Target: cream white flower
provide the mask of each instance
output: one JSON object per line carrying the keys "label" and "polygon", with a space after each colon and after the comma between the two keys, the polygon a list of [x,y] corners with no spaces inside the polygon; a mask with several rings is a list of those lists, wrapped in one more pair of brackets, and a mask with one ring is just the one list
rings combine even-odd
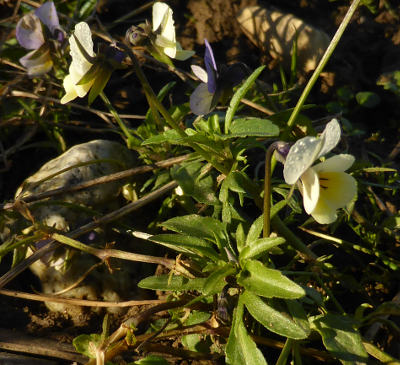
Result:
{"label": "cream white flower", "polygon": [[336,155],[324,161],[313,166],[315,161],[329,152],[336,146],[340,139],[341,130],[337,120],[333,119],[326,127],[320,138],[312,137],[306,137],[299,140],[292,146],[286,158],[284,166],[284,177],[287,184],[297,184],[303,197],[303,204],[307,213],[313,216],[316,221],[321,224],[326,224],[334,222],[337,218],[337,210],[346,206],[355,197],[357,190],[357,185],[355,179],[344,171],[351,167],[355,159],[352,155],[344,154]]}
{"label": "cream white flower", "polygon": [[[69,74],[64,79],[63,83],[66,93],[61,100],[61,103],[64,104],[78,97],[84,97],[88,92],[96,79],[93,78],[85,84],[80,84],[80,81],[86,74],[93,65],[87,57],[93,58],[96,56],[93,50],[93,44],[91,32],[88,24],[84,22],[79,22],[75,27],[74,34],[69,38],[70,52],[72,59],[69,69]],[[76,43],[76,38],[87,54],[88,55],[83,54],[80,46]]]}
{"label": "cream white flower", "polygon": [[157,2],[153,5],[152,12],[152,31],[156,34],[155,45],[157,47],[169,57],[178,60],[185,60],[193,56],[194,52],[192,51],[183,50],[179,42],[176,41],[174,22],[172,17],[173,11],[166,3],[161,2]]}

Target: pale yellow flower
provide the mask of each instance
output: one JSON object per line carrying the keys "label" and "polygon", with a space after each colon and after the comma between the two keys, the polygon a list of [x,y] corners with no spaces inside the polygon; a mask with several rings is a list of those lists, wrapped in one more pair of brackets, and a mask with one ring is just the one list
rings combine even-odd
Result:
{"label": "pale yellow flower", "polygon": [[185,60],[191,57],[195,52],[182,49],[180,43],[176,41],[174,22],[172,15],[173,15],[173,10],[165,3],[161,2],[157,2],[153,5],[152,12],[152,30],[156,35],[155,46],[165,53],[168,57],[179,60]]}
{"label": "pale yellow flower", "polygon": [[69,38],[70,52],[72,59],[69,69],[69,74],[64,79],[63,83],[66,93],[61,99],[61,103],[64,104],[78,97],[84,97],[88,92],[96,79],[93,78],[88,82],[82,85],[78,84],[83,77],[93,65],[82,52],[76,41],[75,37],[76,37],[86,52],[91,57],[95,57],[95,54],[93,50],[93,44],[91,32],[88,24],[84,22],[81,22],[75,25],[74,35]]}

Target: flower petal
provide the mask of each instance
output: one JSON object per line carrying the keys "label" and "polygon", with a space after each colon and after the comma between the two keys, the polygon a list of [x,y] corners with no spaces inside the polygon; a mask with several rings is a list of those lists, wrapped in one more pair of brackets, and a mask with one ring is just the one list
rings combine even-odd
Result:
{"label": "flower petal", "polygon": [[16,28],[16,37],[18,41],[21,46],[27,49],[38,49],[44,42],[44,38],[42,30],[42,26],[40,20],[37,16],[31,13],[22,17],[18,22]]}
{"label": "flower petal", "polygon": [[35,15],[49,28],[50,32],[54,35],[54,32],[58,29],[60,29],[59,19],[57,13],[56,9],[53,2],[52,1],[48,1],[35,10]]}
{"label": "flower petal", "polygon": [[295,183],[305,172],[305,171],[311,167],[317,157],[322,145],[322,140],[315,137],[308,136],[298,140],[290,149],[285,161],[283,173],[286,183],[291,185]]}
{"label": "flower petal", "polygon": [[338,143],[340,139],[341,135],[341,129],[337,119],[332,119],[326,126],[320,138],[323,142],[322,147],[317,157],[318,158],[326,154],[332,150]]}
{"label": "flower petal", "polygon": [[165,3],[161,2],[157,2],[153,5],[152,12],[152,28],[153,32],[157,31],[158,29],[161,25],[163,21],[165,15],[168,11],[170,9],[168,5]]}
{"label": "flower petal", "polygon": [[67,75],[64,79],[63,82],[63,86],[66,92],[67,93],[63,96],[61,100],[60,99],[61,104],[65,104],[74,99],[78,96],[75,83],[72,79],[71,75]]}
{"label": "flower petal", "polygon": [[215,95],[209,92],[208,88],[206,83],[200,83],[193,92],[190,97],[190,107],[192,112],[197,115],[205,115],[214,109],[216,103],[215,99]]}
{"label": "flower petal", "polygon": [[193,72],[203,83],[207,84],[208,78],[207,72],[201,67],[197,65],[191,65],[191,68]]}
{"label": "flower petal", "polygon": [[171,58],[175,58],[176,54],[176,43],[174,23],[172,15],[173,15],[172,9],[168,5],[164,3],[157,2],[153,6],[153,32],[159,31],[159,34],[156,40],[156,44],[162,47],[165,54]]}
{"label": "flower petal", "polygon": [[333,156],[322,162],[313,166],[313,169],[317,172],[323,172],[327,171],[334,172],[343,172],[350,168],[353,164],[355,160],[354,156],[353,156],[349,154],[339,154],[341,155],[337,155]]}
{"label": "flower petal", "polygon": [[[73,35],[69,38],[70,48],[70,53],[72,57],[72,61],[71,66],[81,75],[79,79],[87,72],[92,65],[85,57],[80,50]],[[95,55],[93,48],[93,43],[90,29],[87,23],[81,22],[76,24],[74,34],[89,56],[94,57]]]}
{"label": "flower petal", "polygon": [[49,49],[47,48],[38,54],[38,50],[34,50],[30,52],[23,57],[19,59],[20,63],[27,68],[28,74],[30,76],[39,76],[44,74],[50,71],[53,65],[53,62],[51,58]]}
{"label": "flower petal", "polygon": [[305,211],[309,214],[314,210],[318,202],[320,193],[320,186],[318,176],[316,172],[310,167],[301,177],[300,184],[300,190],[302,194],[303,198],[303,203]]}
{"label": "flower petal", "polygon": [[206,47],[204,59],[206,69],[208,77],[208,81],[207,83],[208,87],[208,91],[211,93],[215,93],[217,89],[217,68],[214,57],[212,49],[206,38],[205,41],[205,45]]}
{"label": "flower petal", "polygon": [[337,219],[336,210],[344,207],[351,202],[352,199],[356,196],[357,190],[357,184],[355,179],[350,175],[344,172],[320,172],[318,175],[321,189],[318,203],[315,208],[311,213],[318,223],[325,224],[331,223]]}

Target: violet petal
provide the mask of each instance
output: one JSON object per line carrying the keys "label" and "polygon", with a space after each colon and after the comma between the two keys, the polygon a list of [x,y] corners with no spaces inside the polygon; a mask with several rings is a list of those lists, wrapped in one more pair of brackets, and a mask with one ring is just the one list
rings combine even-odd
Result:
{"label": "violet petal", "polygon": [[21,46],[27,49],[38,49],[44,42],[44,38],[42,30],[42,26],[39,18],[35,14],[30,13],[22,17],[18,22],[16,28],[16,37],[18,41]]}
{"label": "violet petal", "polygon": [[215,93],[217,89],[217,68],[214,57],[212,49],[210,45],[207,40],[206,38],[205,41],[205,45],[206,47],[204,59],[206,69],[208,77],[208,81],[207,83],[208,87],[208,91],[211,93]]}
{"label": "violet petal", "polygon": [[42,5],[37,9],[36,10],[34,14],[48,27],[52,35],[54,36],[57,29],[60,30],[59,18],[58,17],[56,9],[53,2],[52,1],[48,1]]}

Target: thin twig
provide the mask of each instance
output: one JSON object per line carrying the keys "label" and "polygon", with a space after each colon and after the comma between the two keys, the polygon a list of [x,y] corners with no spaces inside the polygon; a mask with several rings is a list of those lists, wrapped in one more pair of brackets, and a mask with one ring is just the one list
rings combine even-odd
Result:
{"label": "thin twig", "polygon": [[11,290],[4,289],[0,289],[0,295],[3,295],[11,297],[43,302],[51,302],[62,303],[70,305],[86,306],[91,307],[124,307],[139,306],[153,304],[157,304],[164,303],[164,300],[135,300],[115,302],[96,301],[92,300],[87,300],[72,298],[64,298],[59,296],[51,295],[35,294]]}
{"label": "thin twig", "polygon": [[[71,186],[63,187],[51,190],[36,194],[33,194],[23,198],[24,203],[29,203],[63,194],[77,191],[98,185],[120,180],[132,176],[146,173],[154,170],[158,168],[165,168],[182,162],[189,158],[189,154],[181,156],[154,163],[154,165],[141,166],[134,168],[122,171],[90,180],[77,184]],[[16,201],[0,205],[0,209],[12,209]]]}

